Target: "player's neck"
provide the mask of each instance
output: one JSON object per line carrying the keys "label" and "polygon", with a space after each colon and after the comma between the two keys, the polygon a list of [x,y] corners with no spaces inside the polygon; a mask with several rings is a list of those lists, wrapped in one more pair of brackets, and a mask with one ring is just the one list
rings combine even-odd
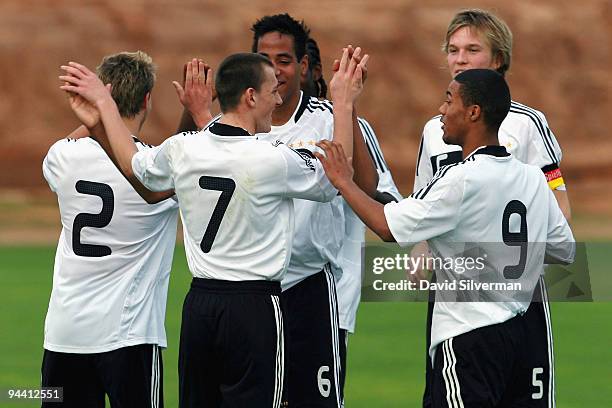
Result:
{"label": "player's neck", "polygon": [[272,126],[281,126],[288,122],[297,108],[298,104],[300,100],[301,92],[297,91],[289,100],[284,100],[282,104],[273,111],[272,116]]}
{"label": "player's neck", "polygon": [[223,114],[218,122],[219,123],[235,127],[241,128],[248,132],[251,135],[255,134],[255,121],[251,118],[241,114],[234,112],[227,112]]}
{"label": "player's neck", "polygon": [[485,134],[481,134],[466,138],[466,140],[463,145],[463,154],[464,158],[466,157],[480,147],[483,146],[499,145],[497,134],[488,132]]}
{"label": "player's neck", "polygon": [[137,114],[135,117],[131,118],[125,118],[124,116],[123,120],[126,126],[132,135],[136,137],[139,137],[144,121],[141,114]]}

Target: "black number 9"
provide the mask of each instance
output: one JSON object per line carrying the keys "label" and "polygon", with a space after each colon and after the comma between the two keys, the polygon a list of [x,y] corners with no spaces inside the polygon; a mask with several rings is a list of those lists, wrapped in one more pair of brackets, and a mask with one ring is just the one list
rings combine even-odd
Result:
{"label": "black number 9", "polygon": [[[520,201],[516,200],[512,200],[505,207],[502,220],[502,235],[504,243],[508,246],[516,247],[520,247],[520,256],[518,264],[504,267],[503,274],[505,279],[518,279],[524,272],[526,264],[528,244],[527,217],[527,207]],[[518,232],[510,232],[510,216],[517,213],[520,217],[520,228]]]}

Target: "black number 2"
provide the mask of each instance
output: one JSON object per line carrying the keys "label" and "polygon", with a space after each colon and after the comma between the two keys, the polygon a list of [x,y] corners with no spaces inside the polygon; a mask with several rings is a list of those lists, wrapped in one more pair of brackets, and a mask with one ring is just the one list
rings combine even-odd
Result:
{"label": "black number 2", "polygon": [[[519,263],[516,265],[505,266],[503,273],[505,279],[518,279],[524,272],[526,264],[528,244],[527,217],[527,207],[520,201],[516,200],[512,200],[505,207],[502,220],[502,235],[504,243],[509,246],[516,246],[520,247],[520,254]],[[510,216],[517,213],[520,217],[520,228],[518,232],[510,232]]]}
{"label": "black number 2", "polygon": [[79,193],[98,196],[102,199],[102,209],[99,214],[81,213],[76,216],[73,223],[72,244],[74,253],[79,256],[92,257],[101,257],[111,255],[111,248],[107,246],[102,245],[84,244],[80,242],[80,236],[82,228],[87,227],[102,228],[108,225],[112,219],[114,208],[114,195],[113,191],[109,185],[101,183],[79,180],[76,184],[76,189]]}
{"label": "black number 2", "polygon": [[201,249],[204,253],[208,253],[212,246],[221,223],[229,204],[236,186],[234,180],[227,178],[204,176],[199,178],[199,185],[202,189],[209,190],[221,191],[221,194],[212,214],[211,218],[207,227],[200,245]]}

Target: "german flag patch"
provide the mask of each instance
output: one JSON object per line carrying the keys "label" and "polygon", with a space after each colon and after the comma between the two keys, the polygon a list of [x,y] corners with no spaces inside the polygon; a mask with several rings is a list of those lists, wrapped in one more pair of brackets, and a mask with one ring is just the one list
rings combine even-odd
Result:
{"label": "german flag patch", "polygon": [[549,186],[553,190],[554,190],[561,186],[565,184],[561,171],[557,163],[543,167],[542,170],[543,171]]}

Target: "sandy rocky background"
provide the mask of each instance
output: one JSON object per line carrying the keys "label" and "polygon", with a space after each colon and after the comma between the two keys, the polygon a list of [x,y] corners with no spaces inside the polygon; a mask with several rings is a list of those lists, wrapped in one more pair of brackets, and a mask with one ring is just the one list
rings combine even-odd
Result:
{"label": "sandy rocky background", "polygon": [[327,79],[331,63],[346,43],[361,45],[372,56],[366,89],[359,103],[359,112],[373,124],[399,188],[405,195],[411,192],[415,161],[422,125],[436,113],[449,79],[439,47],[449,20],[459,8],[477,6],[494,10],[510,24],[515,36],[513,66],[508,77],[514,99],[544,111],[564,151],[562,166],[575,212],[581,216],[580,228],[592,235],[612,235],[612,227],[599,221],[600,215],[612,215],[612,204],[608,194],[612,185],[612,138],[608,129],[612,111],[612,0],[478,1],[435,0],[424,2],[406,0],[277,2],[264,1],[128,0],[89,1],[59,0],[1,0],[0,5],[0,217],[0,243],[49,242],[57,237],[58,220],[57,208],[41,174],[41,162],[51,144],[78,126],[58,86],[59,65],[73,59],[94,68],[104,54],[142,49],[151,55],[159,67],[152,114],[144,128],[143,139],[156,145],[174,132],[181,110],[170,81],[179,79],[183,63],[193,56],[200,56],[215,67],[227,54],[251,49],[250,25],[261,15],[286,11],[306,21],[320,45]]}

